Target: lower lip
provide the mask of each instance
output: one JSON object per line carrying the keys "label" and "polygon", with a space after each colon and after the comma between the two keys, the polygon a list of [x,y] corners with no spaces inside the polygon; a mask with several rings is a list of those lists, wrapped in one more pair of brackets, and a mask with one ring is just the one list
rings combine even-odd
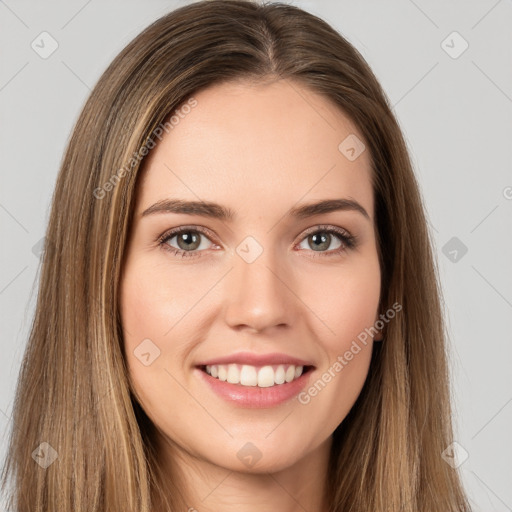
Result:
{"label": "lower lip", "polygon": [[285,383],[263,388],[256,386],[243,386],[239,384],[233,384],[218,379],[211,376],[199,368],[195,368],[195,372],[198,372],[200,378],[218,395],[225,400],[231,403],[242,407],[257,408],[268,408],[280,405],[298,395],[308,382],[312,369],[303,374],[298,378],[289,383]]}

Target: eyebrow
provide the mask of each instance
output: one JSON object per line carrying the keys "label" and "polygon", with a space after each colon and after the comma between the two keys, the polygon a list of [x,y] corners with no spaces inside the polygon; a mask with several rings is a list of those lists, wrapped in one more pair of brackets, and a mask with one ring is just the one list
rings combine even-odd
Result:
{"label": "eyebrow", "polygon": [[[188,201],[177,199],[166,199],[157,202],[142,212],[141,217],[155,214],[168,213],[173,213],[195,215],[207,217],[224,221],[232,221],[236,218],[236,214],[232,209],[213,202],[203,201]],[[287,217],[293,217],[299,219],[309,218],[316,215],[325,214],[337,211],[356,211],[363,215],[366,219],[370,220],[369,215],[362,205],[355,200],[347,199],[327,199],[311,203],[306,204],[291,208],[287,213]]]}

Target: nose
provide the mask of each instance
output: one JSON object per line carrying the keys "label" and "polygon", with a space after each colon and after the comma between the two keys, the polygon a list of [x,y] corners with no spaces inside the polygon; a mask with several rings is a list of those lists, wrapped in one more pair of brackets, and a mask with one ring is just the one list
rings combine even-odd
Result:
{"label": "nose", "polygon": [[225,297],[227,304],[225,312],[227,324],[235,329],[261,332],[284,327],[291,324],[297,300],[289,283],[290,273],[286,271],[283,262],[277,262],[272,250],[263,250],[259,256],[253,261],[246,259],[238,254],[234,254],[234,267],[228,275],[226,280]]}

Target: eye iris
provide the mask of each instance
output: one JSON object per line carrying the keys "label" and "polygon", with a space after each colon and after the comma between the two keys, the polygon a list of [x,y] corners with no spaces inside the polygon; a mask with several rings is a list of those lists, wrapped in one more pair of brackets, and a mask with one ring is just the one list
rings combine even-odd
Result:
{"label": "eye iris", "polygon": [[323,233],[321,234],[316,233],[312,235],[311,234],[309,238],[315,245],[313,246],[315,251],[316,250],[326,249],[329,247],[330,237],[332,235]]}
{"label": "eye iris", "polygon": [[[200,244],[199,239],[201,238],[197,234],[192,231],[186,231],[177,235],[177,239],[179,247],[184,250],[190,250],[196,249]],[[182,244],[182,240],[186,241]]]}

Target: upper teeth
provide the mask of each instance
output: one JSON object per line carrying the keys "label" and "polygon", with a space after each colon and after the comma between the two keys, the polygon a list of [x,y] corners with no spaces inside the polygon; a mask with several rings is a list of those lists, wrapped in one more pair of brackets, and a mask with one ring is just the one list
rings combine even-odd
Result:
{"label": "upper teeth", "polygon": [[303,366],[287,365],[268,366],[258,367],[247,365],[227,364],[229,365],[206,365],[206,372],[213,377],[234,384],[240,384],[244,386],[248,386],[269,387],[278,384],[288,383],[299,377],[303,371]]}

